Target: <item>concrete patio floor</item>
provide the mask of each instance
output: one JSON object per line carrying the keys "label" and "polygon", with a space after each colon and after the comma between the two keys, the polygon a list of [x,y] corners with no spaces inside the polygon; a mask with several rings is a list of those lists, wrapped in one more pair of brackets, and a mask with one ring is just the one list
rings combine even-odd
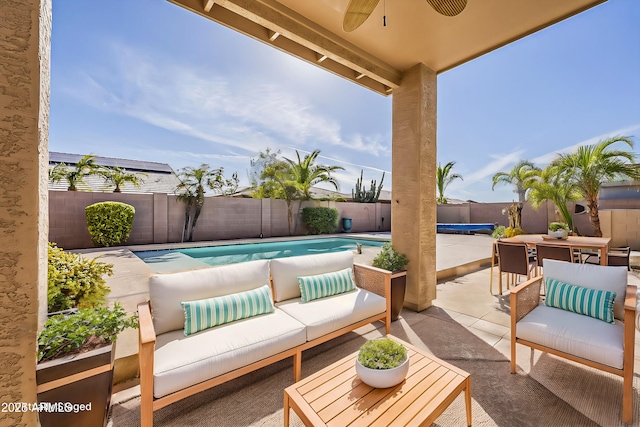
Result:
{"label": "concrete patio floor", "polygon": [[[401,327],[403,335],[421,342],[420,330],[410,327],[423,321],[426,317],[444,317],[462,326],[467,331],[506,357],[510,358],[510,321],[508,292],[497,296],[497,274],[493,274],[494,294],[489,293],[489,269],[492,239],[484,235],[437,234],[437,267],[438,275],[437,298],[430,308],[420,313],[404,310],[401,321],[394,324],[396,329]],[[114,264],[115,275],[107,280],[112,289],[109,299],[121,302],[127,311],[134,312],[138,303],[148,299],[148,277],[154,272],[127,248],[113,248],[106,250],[82,251],[91,256],[101,255],[102,260]],[[117,378],[131,378],[137,366],[137,331],[128,331],[118,338],[118,351]],[[116,387],[113,402],[125,401],[139,394],[138,383],[134,380],[125,382]],[[356,262],[368,265],[380,248],[364,248],[363,254],[356,255]],[[640,333],[636,331],[635,369],[636,375],[640,374]],[[640,286],[640,274],[631,271],[628,282]],[[519,351],[518,357],[526,357],[524,348]]]}

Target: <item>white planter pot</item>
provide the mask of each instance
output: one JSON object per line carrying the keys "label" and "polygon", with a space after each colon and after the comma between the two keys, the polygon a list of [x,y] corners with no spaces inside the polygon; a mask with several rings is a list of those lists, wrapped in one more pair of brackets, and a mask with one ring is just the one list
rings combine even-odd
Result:
{"label": "white planter pot", "polygon": [[366,384],[375,388],[389,388],[401,383],[405,378],[408,372],[409,366],[409,358],[407,358],[402,364],[395,368],[389,369],[373,369],[365,367],[356,359],[356,372],[359,378]]}
{"label": "white planter pot", "polygon": [[548,230],[548,235],[551,237],[559,239],[563,239],[563,238],[567,237],[567,231],[562,229],[558,229],[560,230],[554,231]]}

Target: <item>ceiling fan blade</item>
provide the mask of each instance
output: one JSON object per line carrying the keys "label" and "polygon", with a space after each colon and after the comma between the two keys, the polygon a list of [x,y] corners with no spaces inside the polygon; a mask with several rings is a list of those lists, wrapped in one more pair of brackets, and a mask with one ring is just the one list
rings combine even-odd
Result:
{"label": "ceiling fan blade", "polygon": [[343,22],[343,30],[346,32],[352,32],[365,22],[378,4],[380,0],[350,0],[346,10]]}
{"label": "ceiling fan blade", "polygon": [[435,10],[439,13],[446,16],[455,16],[461,13],[465,8],[467,4],[467,0],[426,0],[431,6]]}

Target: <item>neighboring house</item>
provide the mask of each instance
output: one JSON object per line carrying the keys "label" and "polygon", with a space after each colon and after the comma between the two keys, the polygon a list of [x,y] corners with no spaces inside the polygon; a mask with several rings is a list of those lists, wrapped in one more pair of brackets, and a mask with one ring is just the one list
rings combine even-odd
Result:
{"label": "neighboring house", "polygon": [[[121,188],[122,193],[154,193],[175,194],[176,188],[180,181],[173,169],[167,163],[162,163],[104,157],[96,156],[93,161],[100,166],[117,167],[123,168],[130,173],[139,173],[143,182],[139,188],[130,183],[125,183]],[[99,175],[95,175],[84,178],[85,185],[80,184],[77,191],[112,192],[115,187]],[[49,167],[51,168],[58,164],[63,163],[72,169],[84,155],[49,152]],[[49,182],[49,190],[67,190],[68,184],[65,179],[56,183]]]}

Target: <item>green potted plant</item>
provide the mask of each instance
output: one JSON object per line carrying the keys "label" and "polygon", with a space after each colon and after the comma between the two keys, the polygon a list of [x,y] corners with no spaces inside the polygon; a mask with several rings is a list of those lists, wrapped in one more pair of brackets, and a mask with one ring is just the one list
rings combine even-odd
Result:
{"label": "green potted plant", "polygon": [[568,224],[561,222],[551,222],[548,227],[548,236],[559,239],[566,239],[570,230]]}
{"label": "green potted plant", "polygon": [[137,326],[137,317],[127,315],[121,305],[117,303],[111,308],[106,307],[104,297],[109,291],[102,276],[112,273],[112,265],[92,260],[88,260],[76,254],[68,253],[50,243],[49,250],[48,294],[49,306],[50,316],[38,338],[38,350],[36,370],[37,398],[42,409],[39,414],[41,426],[105,426],[111,397],[116,337],[124,329]]}
{"label": "green potted plant", "polygon": [[391,243],[387,242],[382,247],[381,252],[373,259],[372,266],[392,272],[391,287],[391,321],[397,320],[402,309],[404,302],[406,283],[406,272],[405,268],[409,261],[406,255],[397,252]]}
{"label": "green potted plant", "polygon": [[359,378],[366,384],[375,388],[385,388],[392,387],[402,382],[405,378],[408,372],[409,364],[409,359],[405,347],[389,338],[383,338],[368,341],[360,347],[356,363],[356,371]]}

